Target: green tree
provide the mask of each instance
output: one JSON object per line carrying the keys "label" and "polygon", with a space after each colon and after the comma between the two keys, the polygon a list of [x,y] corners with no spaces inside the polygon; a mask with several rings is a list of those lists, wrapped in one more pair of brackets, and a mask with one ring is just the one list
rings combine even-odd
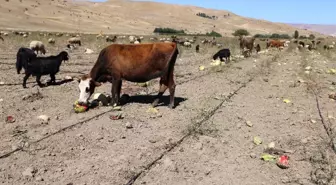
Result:
{"label": "green tree", "polygon": [[246,36],[250,34],[247,30],[243,29],[239,29],[237,30],[232,34],[235,36],[244,36],[242,35]]}

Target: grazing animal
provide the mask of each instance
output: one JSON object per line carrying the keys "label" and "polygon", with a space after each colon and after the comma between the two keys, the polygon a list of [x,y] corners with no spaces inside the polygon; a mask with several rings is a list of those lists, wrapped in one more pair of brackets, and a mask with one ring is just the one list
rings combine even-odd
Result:
{"label": "grazing animal", "polygon": [[260,44],[257,44],[255,48],[257,54],[258,53],[262,50],[261,49]]}
{"label": "grazing animal", "polygon": [[215,54],[213,56],[213,60],[217,60],[219,57],[220,61],[224,61],[223,59],[224,57],[227,62],[231,61],[230,60],[230,58],[231,52],[230,54],[230,49],[226,48],[220,50]]}
{"label": "grazing animal", "polygon": [[305,43],[303,41],[299,41],[299,45],[302,45],[300,46],[305,47]]}
{"label": "grazing animal", "polygon": [[120,92],[122,84],[122,80],[125,80],[133,82],[144,82],[160,77],[160,89],[158,94],[152,105],[154,107],[158,105],[160,99],[168,87],[170,94],[170,102],[169,107],[174,108],[175,81],[174,83],[174,68],[177,56],[179,54],[176,43],[172,42],[168,43],[158,42],[159,43],[137,44],[113,44],[108,46],[101,50],[97,60],[89,74],[82,76],[79,82],[80,95],[78,100],[79,104],[87,104],[89,99],[96,87],[101,85],[101,82],[112,82],[112,94],[111,105],[119,105]]}
{"label": "grazing animal", "polygon": [[22,68],[24,68],[26,71],[27,66],[26,66],[29,61],[30,63],[30,60],[36,57],[37,57],[36,53],[32,50],[28,48],[20,47],[17,53],[17,57],[16,64],[17,74],[20,74]]}
{"label": "grazing animal", "polygon": [[271,40],[267,42],[266,46],[267,50],[269,47],[275,47],[280,49],[280,47],[284,47],[285,46],[285,42],[283,41],[275,40]]}
{"label": "grazing animal", "polygon": [[240,48],[243,54],[245,50],[246,52],[246,50],[243,49],[246,48],[248,49],[248,52],[251,56],[253,48],[255,39],[255,37],[249,37],[239,36],[239,39],[238,39],[240,42]]}
{"label": "grazing animal", "polygon": [[316,45],[317,44],[318,46],[321,42],[322,41],[317,41]]}
{"label": "grazing animal", "polygon": [[55,76],[59,71],[62,61],[66,61],[69,59],[69,55],[66,51],[62,51],[58,55],[54,56],[42,57],[29,58],[31,59],[27,62],[22,65],[26,66],[25,72],[25,76],[23,79],[23,88],[27,88],[26,86],[26,82],[30,75],[35,76],[36,76],[36,81],[40,87],[42,87],[42,83],[40,82],[41,76],[46,75],[50,75],[50,79],[49,83],[55,83],[56,78],[55,77]]}
{"label": "grazing animal", "polygon": [[74,44],[72,45],[79,44],[77,45],[81,46],[81,41],[79,37],[71,37],[73,38],[69,38],[67,42],[69,43],[67,44]]}
{"label": "grazing animal", "polygon": [[185,47],[191,47],[192,46],[190,42],[185,41],[183,44]]}
{"label": "grazing animal", "polygon": [[197,47],[194,49],[196,49],[196,53],[199,53],[199,44],[195,46]]}
{"label": "grazing animal", "polygon": [[117,38],[116,36],[112,37],[114,38],[106,37],[106,42],[115,42]]}
{"label": "grazing animal", "polygon": [[51,38],[49,38],[48,41],[48,43],[53,44],[55,44],[55,39]]}
{"label": "grazing animal", "polygon": [[38,55],[39,50],[44,56],[46,52],[44,44],[40,41],[31,41],[29,45],[29,48],[36,52]]}

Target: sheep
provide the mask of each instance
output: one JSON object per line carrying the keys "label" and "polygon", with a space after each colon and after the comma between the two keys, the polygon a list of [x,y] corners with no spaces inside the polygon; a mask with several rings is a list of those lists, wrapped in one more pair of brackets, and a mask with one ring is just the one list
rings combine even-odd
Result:
{"label": "sheep", "polygon": [[21,36],[23,36],[23,38],[27,38],[28,36],[29,35],[25,34]]}
{"label": "sheep", "polygon": [[70,38],[67,40],[68,44],[74,44],[72,45],[79,44],[77,45],[81,46],[81,41],[79,37],[73,37],[71,38]]}
{"label": "sheep", "polygon": [[113,38],[110,38],[108,35],[106,38],[106,42],[115,42],[117,38],[115,35]]}
{"label": "sheep", "polygon": [[34,40],[36,41],[31,41],[29,45],[29,48],[36,52],[38,54],[39,51],[43,54],[47,53],[46,52],[44,44],[40,41],[38,41]]}
{"label": "sheep", "polygon": [[191,47],[191,43],[189,42],[185,42],[182,44],[186,47]]}
{"label": "sheep", "polygon": [[63,36],[63,33],[56,33],[55,36],[59,37]]}
{"label": "sheep", "polygon": [[55,39],[51,38],[49,38],[48,41],[48,43],[53,44],[55,44]]}
{"label": "sheep", "polygon": [[22,61],[25,63],[21,63],[21,65],[26,66],[25,71],[25,76],[23,79],[23,85],[22,83],[23,88],[27,88],[26,86],[26,82],[28,78],[32,75],[32,76],[36,76],[36,81],[41,88],[43,86],[41,82],[40,83],[41,76],[46,75],[50,75],[51,80],[47,83],[55,83],[56,79],[55,76],[59,71],[62,61],[67,61],[69,60],[69,56],[67,52],[65,51],[61,51],[57,56],[39,57],[28,57],[24,60]]}

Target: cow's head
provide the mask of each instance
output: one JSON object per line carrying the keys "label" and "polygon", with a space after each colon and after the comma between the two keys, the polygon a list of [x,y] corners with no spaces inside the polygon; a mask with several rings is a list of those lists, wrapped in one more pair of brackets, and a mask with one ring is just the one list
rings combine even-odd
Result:
{"label": "cow's head", "polygon": [[79,86],[80,93],[79,97],[78,102],[80,105],[87,105],[89,99],[93,93],[96,87],[101,85],[101,83],[95,81],[90,77],[88,75],[84,75],[78,80],[79,84],[78,86]]}

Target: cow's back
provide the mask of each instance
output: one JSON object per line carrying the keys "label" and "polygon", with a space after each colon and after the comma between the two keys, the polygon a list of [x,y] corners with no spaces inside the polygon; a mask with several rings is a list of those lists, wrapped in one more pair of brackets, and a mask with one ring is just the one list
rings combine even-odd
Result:
{"label": "cow's back", "polygon": [[108,73],[125,79],[131,81],[145,81],[151,78],[154,78],[161,75],[166,71],[173,56],[176,51],[178,53],[176,43],[161,43],[139,44],[138,45],[132,44],[113,44],[105,48],[103,56],[105,65],[108,70]]}

